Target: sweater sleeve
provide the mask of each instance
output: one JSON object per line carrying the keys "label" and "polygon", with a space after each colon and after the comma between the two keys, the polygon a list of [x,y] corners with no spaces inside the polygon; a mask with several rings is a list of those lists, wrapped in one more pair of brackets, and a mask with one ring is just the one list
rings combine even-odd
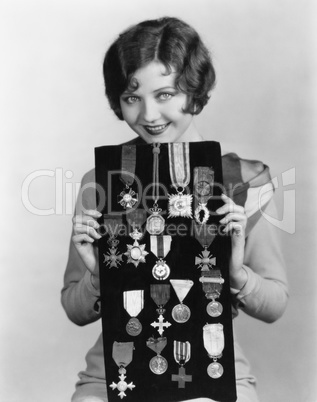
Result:
{"label": "sweater sleeve", "polygon": [[[78,325],[82,326],[100,319],[100,294],[94,287],[91,281],[91,274],[86,268],[76,248],[71,239],[70,243],[68,260],[64,277],[64,285],[61,294],[61,301],[67,315],[71,321]],[[95,177],[93,169],[83,177],[81,188],[77,200],[75,214],[79,214],[84,208],[89,209],[95,209],[96,205],[95,198]]]}
{"label": "sweater sleeve", "polygon": [[[244,263],[243,267],[247,273],[248,280],[241,290],[232,289],[234,306],[241,309],[247,314],[266,322],[273,322],[282,316],[285,310],[288,299],[288,287],[283,256],[281,250],[279,236],[279,229],[269,222],[262,216],[253,228],[246,239]],[[276,208],[274,201],[272,199],[265,210],[268,215],[275,216]]]}

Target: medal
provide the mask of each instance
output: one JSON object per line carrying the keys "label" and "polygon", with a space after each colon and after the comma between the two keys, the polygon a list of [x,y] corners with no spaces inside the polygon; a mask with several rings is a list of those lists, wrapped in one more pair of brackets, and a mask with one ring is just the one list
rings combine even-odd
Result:
{"label": "medal", "polygon": [[128,212],[127,215],[127,219],[130,225],[134,227],[133,232],[129,234],[134,241],[133,245],[127,245],[127,252],[123,253],[128,257],[127,263],[133,263],[137,267],[140,262],[145,263],[145,258],[148,253],[145,249],[145,245],[140,245],[138,242],[143,236],[142,232],[137,228],[141,228],[142,224],[144,223],[145,219],[146,212],[140,209],[136,209]]}
{"label": "medal", "polygon": [[162,211],[162,209],[158,207],[159,193],[159,163],[160,143],[153,143],[153,189],[152,194],[153,202],[153,206],[154,207],[150,208],[151,215],[147,218],[146,229],[150,235],[157,235],[161,234],[164,230],[165,226],[165,220],[160,214]]}
{"label": "medal", "polygon": [[130,187],[134,181],[136,161],[136,145],[123,145],[122,148],[121,173],[121,181],[125,184],[125,188],[118,197],[118,202],[123,208],[128,209],[132,208],[136,204],[138,200],[138,195]]}
{"label": "medal", "polygon": [[153,357],[150,361],[149,366],[151,371],[155,374],[160,375],[166,372],[167,368],[168,368],[168,364],[167,360],[163,357],[160,354],[165,347],[167,343],[167,338],[163,337],[157,338],[159,339],[149,338],[149,339],[146,343],[148,347],[156,353],[157,353],[157,356]]}
{"label": "medal", "polygon": [[158,260],[153,268],[152,273],[155,279],[159,280],[163,280],[167,279],[170,274],[170,268],[163,259],[170,251],[171,245],[172,237],[168,235],[162,236],[151,236],[150,238],[151,250],[154,255],[159,258]]}
{"label": "medal", "polygon": [[123,397],[127,396],[125,392],[127,389],[132,390],[135,386],[132,381],[129,384],[125,381],[126,377],[126,371],[125,367],[129,365],[132,360],[133,356],[133,351],[134,347],[133,342],[128,342],[124,343],[114,342],[113,347],[113,353],[112,355],[115,362],[119,368],[119,377],[120,381],[117,384],[113,382],[110,384],[110,388],[113,390],[117,389],[119,392],[118,396],[122,399]]}
{"label": "medal", "polygon": [[191,315],[191,312],[188,306],[184,305],[183,302],[184,299],[187,295],[193,285],[193,281],[189,280],[170,280],[171,283],[178,298],[180,302],[181,303],[177,305],[173,308],[172,312],[172,316],[174,320],[178,323],[184,323],[188,321]]}
{"label": "medal", "polygon": [[210,214],[207,205],[208,200],[212,197],[213,193],[214,176],[214,172],[212,168],[206,167],[194,167],[194,191],[195,203],[196,205],[198,201],[197,207],[195,204],[194,218],[197,223],[201,225],[206,224],[209,218]]}
{"label": "medal", "polygon": [[209,271],[209,267],[210,268],[216,264],[216,259],[215,257],[211,258],[212,256],[206,247],[205,248],[198,257],[195,258],[195,265],[198,265],[197,269],[198,268],[199,268],[203,271]]}
{"label": "medal", "polygon": [[180,365],[178,374],[173,374],[172,377],[172,381],[178,381],[178,388],[185,388],[186,382],[192,382],[192,375],[186,375],[185,368],[183,367],[189,360],[191,356],[191,346],[189,342],[188,341],[186,342],[174,341],[174,358],[176,362]]}
{"label": "medal", "polygon": [[176,190],[178,194],[169,195],[169,213],[168,218],[173,217],[183,217],[192,218],[192,211],[191,207],[192,199],[192,194],[184,194],[185,189],[188,185],[190,181],[190,172],[189,149],[189,143],[168,143],[169,159],[169,167],[172,185]]}
{"label": "medal", "polygon": [[122,222],[121,217],[108,217],[111,215],[104,215],[104,225],[108,234],[109,234],[109,238],[106,242],[109,244],[110,248],[107,253],[108,254],[104,254],[104,259],[103,263],[104,263],[110,268],[114,267],[118,268],[118,267],[123,261],[122,254],[118,253],[117,246],[118,248],[119,240],[115,237],[117,237]]}
{"label": "medal", "polygon": [[208,365],[207,372],[211,378],[216,379],[222,376],[224,370],[221,364],[216,360],[222,357],[222,352],[224,348],[224,340],[223,325],[219,323],[215,324],[206,324],[203,328],[203,336],[204,346],[210,358],[214,361]]}
{"label": "medal", "polygon": [[208,250],[208,248],[212,243],[216,235],[217,231],[217,226],[214,224],[198,224],[193,221],[193,229],[195,238],[197,239],[204,249],[198,257],[195,257],[195,265],[199,265],[197,268],[203,271],[207,271],[211,268],[216,264],[216,259],[211,254]]}
{"label": "medal", "polygon": [[202,288],[204,292],[207,299],[212,300],[208,304],[206,308],[207,313],[212,317],[217,317],[222,314],[223,308],[220,302],[215,301],[216,298],[220,297],[224,280],[221,275],[220,269],[214,269],[206,272],[202,272],[202,275],[199,280],[202,284]]}
{"label": "medal", "polygon": [[164,329],[170,327],[172,323],[166,322],[164,324],[164,319],[163,315],[165,311],[164,307],[170,298],[170,285],[166,284],[161,284],[159,285],[151,285],[150,289],[151,297],[155,303],[158,307],[158,309],[156,310],[159,315],[158,320],[158,322],[155,322],[151,323],[151,326],[158,329],[160,336],[162,336]]}
{"label": "medal", "polygon": [[123,304],[125,309],[131,317],[129,321],[126,326],[126,330],[128,334],[132,336],[136,336],[140,334],[142,330],[142,325],[136,317],[140,313],[144,306],[144,290],[135,290],[133,291],[125,291],[123,294]]}

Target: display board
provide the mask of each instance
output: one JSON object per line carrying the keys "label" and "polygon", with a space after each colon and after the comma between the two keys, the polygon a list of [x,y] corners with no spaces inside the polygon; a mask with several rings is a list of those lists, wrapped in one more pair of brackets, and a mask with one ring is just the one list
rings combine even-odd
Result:
{"label": "display board", "polygon": [[100,221],[102,238],[98,241],[101,290],[101,307],[107,390],[109,402],[121,400],[137,402],[174,402],[201,397],[206,397],[219,401],[231,402],[236,400],[232,322],[228,264],[230,253],[230,237],[222,234],[219,224],[221,217],[215,212],[223,203],[220,196],[223,191],[222,164],[220,146],[217,142],[207,141],[191,143],[119,145],[95,148],[95,158],[98,208],[103,215]]}

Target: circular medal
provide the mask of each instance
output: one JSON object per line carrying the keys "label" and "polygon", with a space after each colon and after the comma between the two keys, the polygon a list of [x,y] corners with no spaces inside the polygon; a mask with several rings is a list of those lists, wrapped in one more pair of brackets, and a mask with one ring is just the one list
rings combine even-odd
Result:
{"label": "circular medal", "polygon": [[165,225],[165,221],[163,217],[161,215],[157,214],[153,214],[148,217],[146,225],[146,229],[150,235],[157,235],[161,234],[164,230]]}
{"label": "circular medal", "polygon": [[224,371],[224,370],[221,364],[217,362],[210,363],[207,369],[207,372],[210,377],[214,379],[220,378],[222,375]]}
{"label": "circular medal", "polygon": [[155,265],[152,270],[152,273],[155,279],[159,280],[163,280],[167,279],[170,274],[170,269],[168,265],[163,260],[159,260]]}
{"label": "circular medal", "polygon": [[191,315],[191,311],[190,311],[189,307],[183,304],[179,304],[175,306],[172,311],[172,316],[175,321],[179,323],[184,323],[188,321]]}
{"label": "circular medal", "polygon": [[168,365],[167,360],[163,357],[159,355],[157,355],[150,360],[149,366],[151,370],[154,374],[160,375],[166,372]]}
{"label": "circular medal", "polygon": [[138,319],[134,317],[132,317],[128,322],[126,326],[126,330],[129,335],[133,336],[137,336],[141,333],[142,329],[142,325]]}
{"label": "circular medal", "polygon": [[223,310],[221,303],[214,301],[210,301],[212,302],[209,302],[206,308],[208,315],[210,315],[212,317],[217,317],[221,315]]}
{"label": "circular medal", "polygon": [[206,181],[201,181],[197,183],[196,188],[197,193],[202,196],[206,196],[211,194],[211,185]]}
{"label": "circular medal", "polygon": [[131,248],[130,254],[132,259],[138,261],[142,255],[142,252],[140,248],[141,247],[135,246]]}

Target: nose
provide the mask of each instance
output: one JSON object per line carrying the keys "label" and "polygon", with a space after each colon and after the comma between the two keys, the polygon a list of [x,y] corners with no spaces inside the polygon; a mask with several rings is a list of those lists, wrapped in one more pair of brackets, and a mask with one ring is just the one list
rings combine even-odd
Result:
{"label": "nose", "polygon": [[142,112],[141,110],[142,115],[142,119],[143,119],[145,123],[152,123],[156,121],[160,118],[160,112],[159,105],[155,102],[154,98],[150,100],[144,100],[143,103]]}

